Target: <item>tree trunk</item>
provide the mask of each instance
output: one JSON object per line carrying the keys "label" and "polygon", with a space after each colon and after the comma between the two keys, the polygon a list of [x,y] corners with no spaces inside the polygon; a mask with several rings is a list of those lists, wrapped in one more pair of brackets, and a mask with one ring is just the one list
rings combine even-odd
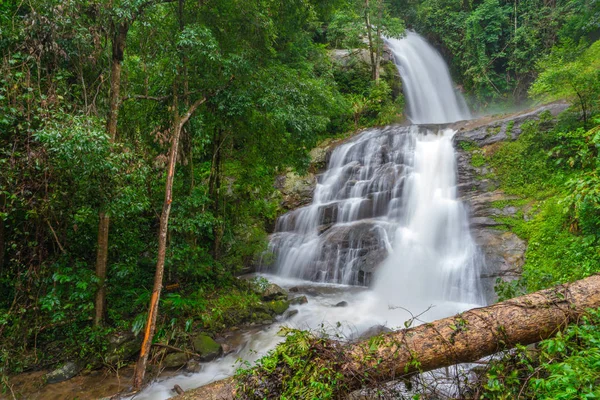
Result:
{"label": "tree trunk", "polygon": [[106,296],[106,289],[105,284],[108,253],[108,243],[109,223],[110,219],[108,215],[100,211],[99,216],[98,235],[97,244],[96,275],[98,279],[98,287],[95,298],[95,310],[94,325],[99,326],[104,319],[105,314]]}
{"label": "tree trunk", "polygon": [[[0,275],[4,269],[5,255],[5,241],[6,243],[5,234],[5,224],[4,220],[0,218]],[[5,206],[6,198],[4,194],[0,194],[0,207],[4,212]]]}
{"label": "tree trunk", "polygon": [[372,36],[371,24],[370,19],[369,0],[365,0],[365,21],[367,32],[369,50],[371,62],[372,79],[376,81],[376,75],[375,54],[375,49]]}
{"label": "tree trunk", "polygon": [[377,0],[378,12],[378,16],[376,36],[375,40],[376,42],[375,66],[374,75],[375,82],[379,84],[380,76],[380,67],[383,49],[383,41],[381,35],[381,26],[383,19],[383,11],[384,5],[382,0]]}
{"label": "tree trunk", "polygon": [[147,361],[152,343],[156,322],[163,278],[167,244],[167,237],[169,217],[172,200],[172,193],[179,141],[183,127],[198,107],[206,101],[206,98],[196,101],[181,118],[178,114],[177,95],[175,95],[174,107],[175,113],[173,132],[168,160],[167,175],[165,190],[165,197],[161,215],[158,239],[158,251],[154,282],[142,344],[138,361],[136,365],[133,384],[134,391],[139,391],[142,387]]}
{"label": "tree trunk", "polygon": [[[569,324],[578,322],[587,309],[600,307],[600,275],[595,275],[586,279],[512,299],[491,306],[473,309],[457,315],[418,326],[381,335],[378,341],[369,340],[350,344],[331,344],[338,347],[336,354],[344,356],[332,364],[343,377],[338,378],[338,396],[367,386],[398,379],[408,374],[427,371],[461,363],[472,362],[519,344],[525,345],[535,343],[553,336]],[[230,378],[189,392],[178,399],[226,399],[233,398],[236,386],[234,380]],[[260,375],[262,387],[272,387],[270,380],[278,380],[279,376]],[[375,349],[370,345],[377,343]]]}
{"label": "tree trunk", "polygon": [[[112,142],[116,141],[117,124],[119,109],[121,81],[121,73],[127,34],[129,29],[129,22],[121,22],[116,27],[112,45],[112,58],[110,84],[109,113],[107,123],[107,132]],[[98,287],[95,298],[95,313],[94,324],[97,326],[101,324],[104,318],[106,305],[106,289],[105,285],[107,269],[110,217],[107,213],[100,211],[99,216],[98,237],[97,244],[98,244],[95,270],[98,281]]]}

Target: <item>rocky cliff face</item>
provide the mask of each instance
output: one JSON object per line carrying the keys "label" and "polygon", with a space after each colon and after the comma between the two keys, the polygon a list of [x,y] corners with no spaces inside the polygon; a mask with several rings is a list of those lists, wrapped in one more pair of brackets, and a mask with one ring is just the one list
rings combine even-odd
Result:
{"label": "rocky cliff face", "polygon": [[485,152],[496,143],[507,140],[516,140],[522,132],[522,126],[526,121],[539,119],[542,113],[549,112],[555,117],[569,106],[564,103],[552,103],[527,112],[514,114],[498,118],[488,117],[453,124],[449,127],[458,130],[455,139],[457,156],[459,192],[462,199],[469,208],[470,224],[473,237],[485,256],[486,265],[482,275],[482,280],[489,303],[496,301],[494,286],[497,279],[510,280],[518,278],[521,273],[527,243],[494,219],[497,216],[514,216],[518,210],[514,207],[501,205],[504,201],[514,199],[497,189],[498,184],[494,181],[494,176],[488,165],[476,158],[481,151]]}

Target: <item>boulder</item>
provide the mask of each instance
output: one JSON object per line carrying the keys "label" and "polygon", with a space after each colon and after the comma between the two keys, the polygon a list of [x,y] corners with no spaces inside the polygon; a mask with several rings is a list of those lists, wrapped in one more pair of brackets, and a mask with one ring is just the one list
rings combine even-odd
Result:
{"label": "boulder", "polygon": [[347,307],[348,305],[349,304],[345,301],[342,301],[334,305],[334,307]]}
{"label": "boulder", "polygon": [[286,319],[286,320],[298,314],[300,312],[296,309],[291,309],[293,310],[288,310],[284,315],[284,319]]}
{"label": "boulder", "polygon": [[109,338],[109,345],[104,358],[104,363],[110,365],[115,365],[120,362],[130,360],[140,351],[141,341],[129,332],[121,332],[113,335]]}
{"label": "boulder", "polygon": [[200,372],[202,367],[200,363],[196,360],[194,359],[190,359],[185,365],[185,370],[188,372],[192,373],[196,373]]}
{"label": "boulder", "polygon": [[51,384],[62,382],[72,378],[79,374],[83,368],[83,363],[70,361],[65,363],[62,367],[56,369],[45,375],[46,383]]}
{"label": "boulder", "polygon": [[269,301],[277,299],[283,299],[287,298],[288,294],[286,290],[275,284],[271,283],[266,286],[261,295],[262,300]]}
{"label": "boulder", "polygon": [[308,303],[308,300],[306,296],[300,296],[293,298],[289,301],[290,305],[300,305]]}
{"label": "boulder", "polygon": [[208,362],[206,361],[211,361],[218,357],[222,354],[222,348],[220,344],[215,341],[209,336],[205,334],[199,334],[198,336],[194,337],[192,342],[196,352],[201,355],[201,361]]}
{"label": "boulder", "polygon": [[268,303],[267,304],[273,314],[277,315],[281,315],[289,308],[290,304],[290,302],[286,300],[273,300]]}

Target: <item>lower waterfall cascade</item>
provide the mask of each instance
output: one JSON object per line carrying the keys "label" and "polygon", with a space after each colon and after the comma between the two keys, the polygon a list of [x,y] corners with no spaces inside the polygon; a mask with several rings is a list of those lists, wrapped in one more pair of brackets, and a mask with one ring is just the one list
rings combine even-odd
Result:
{"label": "lower waterfall cascade", "polygon": [[[457,197],[455,152],[453,146],[454,130],[438,129],[426,124],[440,124],[471,118],[461,94],[455,91],[447,67],[439,53],[415,32],[408,32],[403,39],[386,39],[400,72],[408,105],[408,115],[414,125],[368,129],[335,148],[329,159],[327,169],[318,178],[312,203],[280,216],[270,240],[269,251],[274,257],[264,257],[259,270],[271,281],[284,287],[296,286],[308,299],[308,304],[291,306],[298,313],[286,321],[282,319],[265,328],[245,333],[242,346],[234,353],[204,365],[201,372],[190,375],[179,375],[156,382],[134,398],[139,399],[166,399],[173,395],[172,388],[176,384],[185,389],[201,386],[234,374],[237,359],[253,362],[283,339],[276,335],[281,326],[316,330],[333,327],[343,336],[354,339],[377,324],[396,329],[419,314],[425,322],[448,316],[485,303],[479,280],[483,259],[470,233],[467,210]],[[334,307],[340,301],[346,303],[346,307]]]}

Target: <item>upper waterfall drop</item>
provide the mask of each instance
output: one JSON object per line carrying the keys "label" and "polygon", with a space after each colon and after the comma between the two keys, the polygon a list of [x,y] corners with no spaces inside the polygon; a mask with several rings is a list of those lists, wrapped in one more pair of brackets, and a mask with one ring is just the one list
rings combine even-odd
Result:
{"label": "upper waterfall drop", "polygon": [[417,33],[407,30],[406,36],[400,39],[386,39],[386,43],[392,52],[403,83],[403,90],[408,106],[408,117],[414,124],[445,123],[470,119],[471,115],[463,97],[459,92],[455,90],[446,64],[439,52]]}

